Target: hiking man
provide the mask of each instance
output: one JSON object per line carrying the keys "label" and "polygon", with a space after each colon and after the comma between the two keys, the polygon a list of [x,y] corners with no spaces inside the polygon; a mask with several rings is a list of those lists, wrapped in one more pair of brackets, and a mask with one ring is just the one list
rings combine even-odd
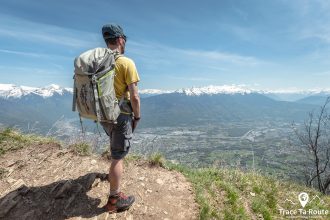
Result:
{"label": "hiking man", "polygon": [[121,107],[121,112],[117,120],[117,124],[101,123],[104,129],[110,138],[111,160],[111,164],[109,172],[110,194],[108,201],[105,207],[110,213],[123,211],[129,209],[135,200],[134,196],[127,196],[120,191],[120,186],[123,169],[123,159],[127,154],[131,146],[131,140],[133,132],[137,125],[140,119],[140,101],[137,84],[140,79],[134,63],[131,59],[123,56],[125,50],[126,36],[120,26],[116,24],[107,24],[102,27],[102,34],[107,47],[112,50],[118,52],[119,55],[115,56],[116,60],[115,65],[115,70],[116,74],[114,84],[116,96],[119,101],[123,96],[124,98]]}

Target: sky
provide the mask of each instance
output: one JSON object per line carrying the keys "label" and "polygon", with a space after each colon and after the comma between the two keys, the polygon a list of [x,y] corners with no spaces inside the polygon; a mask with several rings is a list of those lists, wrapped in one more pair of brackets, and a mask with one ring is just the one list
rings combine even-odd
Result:
{"label": "sky", "polygon": [[97,47],[105,47],[100,30],[104,24],[112,22],[120,24],[128,38],[125,55],[135,61],[141,80],[138,86],[143,89],[161,89],[166,90],[213,85],[244,85],[251,88],[268,90],[281,89],[330,89],[330,0],[207,0],[201,1],[189,0],[127,0],[123,1],[103,0],[2,0],[0,10],[0,83],[9,83],[20,85],[39,87],[55,84],[65,87],[72,87],[73,65],[74,58],[84,51]]}

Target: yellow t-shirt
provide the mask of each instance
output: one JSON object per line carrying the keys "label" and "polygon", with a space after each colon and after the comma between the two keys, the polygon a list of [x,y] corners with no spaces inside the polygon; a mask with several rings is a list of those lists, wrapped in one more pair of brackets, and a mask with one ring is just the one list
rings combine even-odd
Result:
{"label": "yellow t-shirt", "polygon": [[126,92],[125,97],[125,99],[130,100],[129,92],[128,89],[128,85],[140,81],[140,80],[134,61],[129,58],[122,56],[121,56],[116,59],[115,71],[116,73],[114,84],[116,96],[118,100],[120,100],[124,92]]}

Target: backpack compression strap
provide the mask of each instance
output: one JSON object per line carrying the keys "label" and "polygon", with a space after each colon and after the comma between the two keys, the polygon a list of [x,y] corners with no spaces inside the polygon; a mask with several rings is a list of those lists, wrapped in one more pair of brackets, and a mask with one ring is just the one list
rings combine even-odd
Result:
{"label": "backpack compression strap", "polygon": [[[121,57],[124,57],[124,55],[120,54],[118,50],[115,50],[114,52],[114,56],[115,60],[116,60]],[[121,107],[123,105],[125,97],[125,92],[129,90],[127,88],[126,90],[121,97],[120,101],[119,102],[119,107]]]}
{"label": "backpack compression strap", "polygon": [[92,78],[92,82],[94,93],[95,104],[97,120],[99,123],[101,120],[101,112],[99,104],[99,98],[97,88],[97,79],[95,75],[93,75]]}

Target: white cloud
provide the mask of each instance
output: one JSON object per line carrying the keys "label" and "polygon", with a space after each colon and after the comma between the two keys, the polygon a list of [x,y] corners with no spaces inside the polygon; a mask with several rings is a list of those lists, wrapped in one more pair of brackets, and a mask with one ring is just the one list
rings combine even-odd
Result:
{"label": "white cloud", "polygon": [[189,78],[183,77],[179,77],[171,76],[169,77],[170,79],[179,80],[194,81],[199,81],[197,82],[204,81],[212,81],[216,79],[201,77],[189,77],[191,78],[187,77]]}
{"label": "white cloud", "polygon": [[127,50],[131,53],[135,54],[146,62],[150,62],[154,65],[160,62],[170,64],[174,62],[178,63],[182,62],[182,64],[188,63],[191,65],[198,65],[207,69],[210,64],[212,69],[218,69],[222,70],[227,69],[221,65],[224,64],[236,65],[245,66],[254,66],[267,63],[266,62],[257,58],[250,56],[243,56],[238,54],[234,54],[225,52],[215,51],[198,50],[194,49],[184,49],[172,47],[156,43],[150,43],[132,42],[132,40],[128,46],[132,46]]}
{"label": "white cloud", "polygon": [[330,18],[329,14],[330,6],[330,1],[326,0],[316,0],[312,1],[306,0],[298,0],[294,1],[285,1],[292,7],[293,13],[297,13],[297,18],[300,23],[295,28],[293,32],[295,32],[299,39],[317,39],[326,43],[330,43]]}
{"label": "white cloud", "polygon": [[44,56],[38,53],[29,52],[19,51],[12,50],[0,49],[0,53],[5,53],[19,55],[27,56],[36,57],[41,57]]}
{"label": "white cloud", "polygon": [[47,54],[43,53],[31,52],[22,51],[14,50],[0,49],[0,53],[4,53],[17,55],[30,57],[43,58],[55,58],[68,59],[72,60],[73,58],[70,56],[64,56],[53,54]]}
{"label": "white cloud", "polygon": [[78,31],[64,28],[56,26],[32,22],[13,17],[6,16],[0,15],[0,36],[11,37],[20,40],[38,42],[42,42],[46,43],[66,46],[76,48],[80,48],[93,47],[98,40],[97,34],[85,32]]}
{"label": "white cloud", "polygon": [[238,54],[232,54],[223,52],[215,51],[192,50],[188,50],[176,49],[177,51],[178,52],[190,57],[198,58],[212,61],[236,64],[246,66],[252,66],[257,65],[262,63],[262,61],[254,57],[237,55]]}

